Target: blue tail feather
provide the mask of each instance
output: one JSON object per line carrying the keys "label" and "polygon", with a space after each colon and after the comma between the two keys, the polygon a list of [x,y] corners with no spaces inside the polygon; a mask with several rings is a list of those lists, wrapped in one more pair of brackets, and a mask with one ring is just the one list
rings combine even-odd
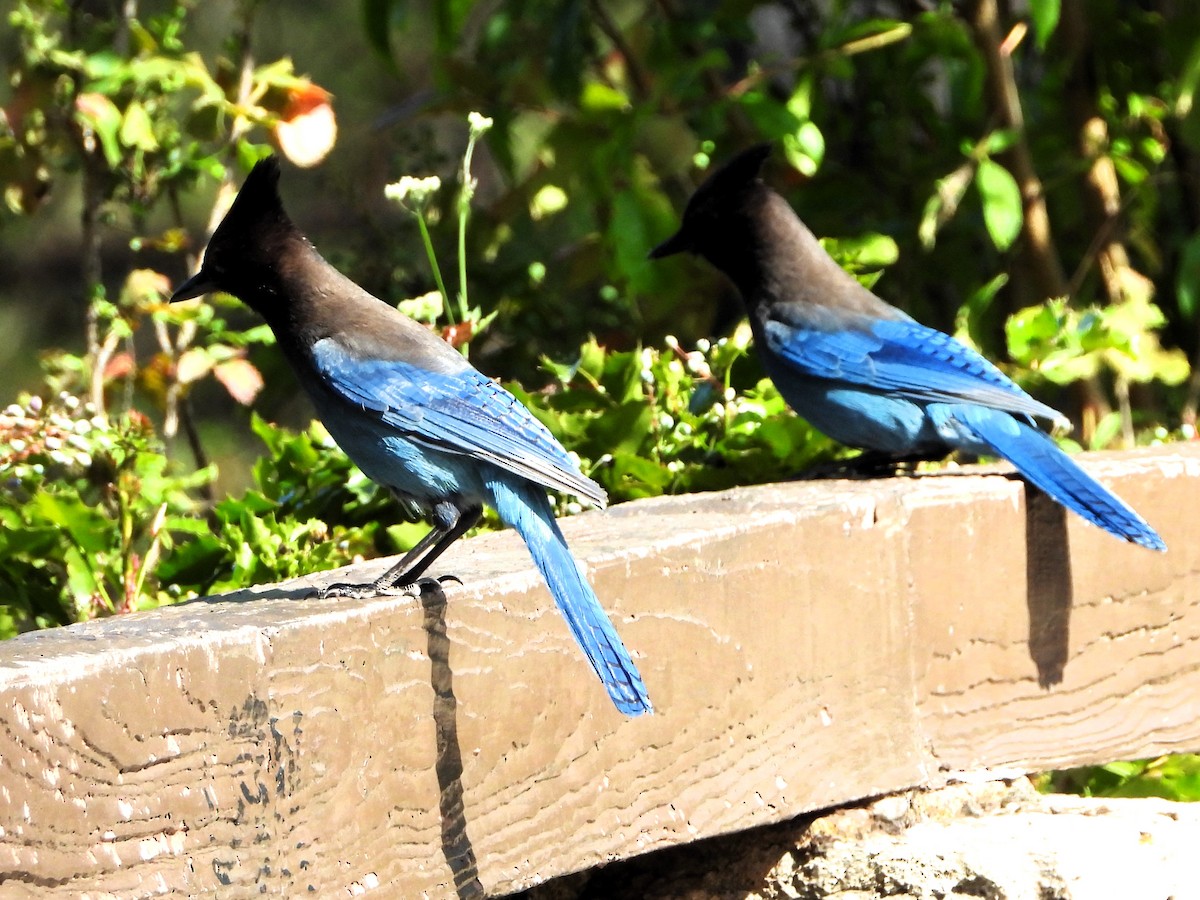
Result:
{"label": "blue tail feather", "polygon": [[1166,545],[1154,529],[1128,505],[1085,472],[1066,454],[1057,447],[1049,436],[1004,412],[978,406],[957,405],[950,408],[950,414],[997,454],[1010,461],[1026,479],[1061,504],[1111,534],[1153,550],[1166,551]]}
{"label": "blue tail feather", "polygon": [[534,561],[571,630],[618,710],[629,717],[653,711],[644,683],[628,652],[570,551],[554,517],[552,508],[543,488],[506,477],[489,483],[492,503],[503,521],[515,529],[525,542]]}

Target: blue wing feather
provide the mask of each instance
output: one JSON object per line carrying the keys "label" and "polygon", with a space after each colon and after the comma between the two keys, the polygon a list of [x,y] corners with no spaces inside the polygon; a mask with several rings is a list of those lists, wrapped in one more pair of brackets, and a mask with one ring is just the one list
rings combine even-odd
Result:
{"label": "blue wing feather", "polygon": [[763,327],[771,350],[807,376],[844,383],[923,402],[969,402],[1014,413],[1059,420],[1062,414],[1030,397],[987,360],[949,335],[906,318],[865,320],[850,319],[835,327],[816,327],[784,316],[773,316]]}
{"label": "blue wing feather", "polygon": [[603,506],[607,498],[601,487],[581,474],[572,459],[550,433],[515,397],[469,365],[452,372],[433,372],[398,360],[356,359],[331,337],[315,342],[310,353],[321,381],[340,398],[379,416],[381,421],[405,434],[408,439],[442,451],[483,458],[501,468],[545,486],[580,496]]}

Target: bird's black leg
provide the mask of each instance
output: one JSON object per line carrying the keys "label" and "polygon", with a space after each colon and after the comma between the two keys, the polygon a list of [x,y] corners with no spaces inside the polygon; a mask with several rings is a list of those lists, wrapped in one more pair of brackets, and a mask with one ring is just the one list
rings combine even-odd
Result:
{"label": "bird's black leg", "polygon": [[436,506],[434,512],[435,528],[395,566],[377,579],[372,586],[379,593],[398,585],[412,585],[448,547],[478,522],[482,514],[482,509],[478,504],[461,510],[447,500]]}
{"label": "bird's black leg", "polygon": [[452,501],[443,501],[434,507],[432,528],[398,563],[373,582],[365,584],[336,583],[319,590],[318,595],[323,599],[333,597],[353,597],[357,599],[394,593],[396,587],[407,588],[415,584],[432,563],[455,541],[478,522],[482,514],[482,507],[476,504],[460,510]]}

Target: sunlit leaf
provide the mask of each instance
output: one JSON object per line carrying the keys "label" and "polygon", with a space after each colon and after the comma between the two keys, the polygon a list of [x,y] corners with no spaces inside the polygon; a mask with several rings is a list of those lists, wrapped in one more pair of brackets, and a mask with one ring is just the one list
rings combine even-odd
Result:
{"label": "sunlit leaf", "polygon": [[794,133],[783,135],[783,148],[788,161],[799,171],[808,176],[815,175],[824,157],[825,149],[824,137],[816,124],[811,121],[804,121]]}
{"label": "sunlit leaf", "polygon": [[306,82],[293,87],[288,94],[288,102],[273,131],[281,151],[291,162],[301,167],[311,167],[325,158],[334,146],[337,136],[337,126],[329,92],[314,84]]}
{"label": "sunlit leaf", "polygon": [[628,96],[622,92],[606,84],[596,81],[589,81],[584,84],[579,102],[582,110],[586,112],[599,112],[623,110],[629,108],[630,104]]}
{"label": "sunlit leaf", "polygon": [[1061,0],[1030,0],[1030,10],[1038,48],[1043,50],[1058,25],[1061,11]]}
{"label": "sunlit leaf", "polygon": [[193,383],[206,375],[214,367],[214,360],[206,349],[197,347],[185,351],[178,359],[175,376],[180,383],[185,384]]}
{"label": "sunlit leaf", "polygon": [[1023,219],[1023,207],[1021,193],[1016,181],[1007,169],[990,159],[982,159],[979,163],[976,175],[976,183],[982,199],[985,224],[996,249],[1003,251],[1008,249],[1021,231]]}
{"label": "sunlit leaf", "polygon": [[568,205],[568,195],[559,186],[548,184],[541,187],[530,201],[530,214],[535,221],[537,221],[561,211]]}
{"label": "sunlit leaf", "polygon": [[149,114],[141,103],[133,101],[127,107],[123,116],[119,134],[120,140],[125,146],[151,152],[159,149],[159,143],[154,134],[153,124]]}
{"label": "sunlit leaf", "polygon": [[261,373],[254,365],[245,359],[234,358],[220,363],[213,368],[213,375],[237,402],[246,406],[250,405],[261,390],[264,383]]}
{"label": "sunlit leaf", "polygon": [[990,307],[995,297],[1008,281],[1009,275],[1003,272],[998,274],[971,294],[956,313],[954,337],[976,349],[982,348],[984,342],[979,332],[980,323],[984,314]]}
{"label": "sunlit leaf", "polygon": [[935,192],[926,202],[918,229],[918,235],[923,247],[928,250],[935,246],[937,232],[954,216],[972,180],[973,170],[969,161],[964,163],[952,172],[936,182]]}
{"label": "sunlit leaf", "polygon": [[998,129],[989,133],[986,138],[984,143],[987,153],[993,155],[1002,153],[1010,148],[1016,142],[1018,135],[1016,129]]}
{"label": "sunlit leaf", "polygon": [[79,498],[43,491],[35,497],[36,506],[48,521],[63,529],[81,550],[88,553],[102,552],[109,546],[111,523],[97,509],[85,505]]}
{"label": "sunlit leaf", "polygon": [[99,139],[107,163],[114,168],[120,165],[122,157],[119,136],[122,120],[120,111],[109,97],[98,93],[81,93],[76,98],[75,106],[77,118]]}
{"label": "sunlit leaf", "polygon": [[894,239],[887,235],[869,232],[854,237],[833,239],[823,237],[820,242],[826,249],[841,265],[854,269],[876,269],[894,264],[899,258],[899,249]]}
{"label": "sunlit leaf", "polygon": [[120,303],[127,306],[140,307],[155,303],[160,303],[170,296],[172,289],[171,281],[162,273],[152,269],[141,268],[130,271],[121,290]]}

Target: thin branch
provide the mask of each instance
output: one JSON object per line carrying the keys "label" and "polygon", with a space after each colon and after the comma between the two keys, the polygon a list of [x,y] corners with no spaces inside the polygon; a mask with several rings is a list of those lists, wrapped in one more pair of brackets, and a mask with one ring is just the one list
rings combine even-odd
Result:
{"label": "thin branch", "polygon": [[104,176],[95,157],[97,149],[88,147],[86,137],[80,145],[82,177],[81,236],[82,242],[82,282],[86,306],[85,331],[87,354],[92,363],[89,394],[95,415],[106,421],[107,415],[104,400],[103,368],[100,359],[101,345],[99,329],[99,314],[96,302],[103,290],[102,250],[99,217],[104,198],[103,180]]}
{"label": "thin branch", "polygon": [[778,75],[788,74],[841,57],[847,57],[880,49],[891,44],[906,40],[912,34],[912,26],[907,23],[898,23],[887,30],[851,40],[839,46],[825,49],[811,56],[798,56],[781,63],[759,67],[729,87],[727,93],[732,98],[740,97],[755,86]]}
{"label": "thin branch", "polygon": [[624,60],[626,69],[633,84],[636,97],[640,100],[645,100],[649,94],[648,81],[641,69],[639,61],[618,27],[609,14],[604,3],[597,0],[591,0],[589,6],[601,30]]}
{"label": "thin branch", "polygon": [[[985,60],[988,89],[1002,125],[1011,129],[1017,137],[1014,144],[1003,156],[1020,189],[1023,201],[1023,226],[1025,254],[1042,298],[1068,296],[1068,286],[1061,261],[1054,243],[1043,187],[1034,167],[1011,55],[1004,50],[1006,38],[1002,35],[997,0],[976,0],[969,16],[976,42]],[[1097,379],[1093,377],[1076,382],[1082,414],[1082,431],[1085,441],[1092,435],[1098,422],[1111,408]]]}
{"label": "thin branch", "polygon": [[1037,280],[1038,291],[1045,297],[1065,296],[1066,284],[1063,268],[1054,244],[1043,188],[1033,164],[1011,57],[1003,51],[1004,38],[1001,32],[996,0],[977,0],[971,13],[971,22],[977,43],[985,59],[989,92],[1003,127],[1011,129],[1017,136],[1013,146],[1005,153],[1011,171],[1019,186],[1023,200],[1024,230],[1028,255]]}

